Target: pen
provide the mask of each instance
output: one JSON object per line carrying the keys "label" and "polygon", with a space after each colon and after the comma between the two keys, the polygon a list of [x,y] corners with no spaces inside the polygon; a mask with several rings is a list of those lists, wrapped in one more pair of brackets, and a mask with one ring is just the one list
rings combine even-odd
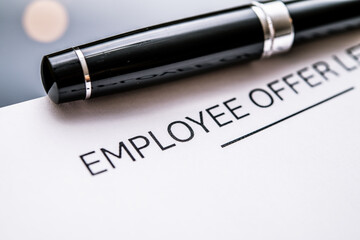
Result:
{"label": "pen", "polygon": [[360,26],[360,0],[334,1],[328,0],[276,1],[257,2],[255,1],[248,5],[210,13],[137,30],[54,53],[43,57],[41,65],[41,75],[45,91],[53,102],[60,103],[96,97],[150,85],[235,63],[268,57],[290,50],[293,45],[312,38]]}

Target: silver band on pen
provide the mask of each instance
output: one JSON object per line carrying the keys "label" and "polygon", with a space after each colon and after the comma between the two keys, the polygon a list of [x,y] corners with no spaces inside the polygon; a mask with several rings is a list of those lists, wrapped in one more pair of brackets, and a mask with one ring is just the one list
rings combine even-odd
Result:
{"label": "silver band on pen", "polygon": [[[252,9],[257,16],[261,24],[263,30],[264,36],[264,44],[262,57],[265,58],[269,57],[273,55],[288,51],[292,47],[294,40],[294,30],[291,17],[287,8],[285,4],[282,1],[277,0],[273,1],[262,3],[255,1],[252,2]],[[73,47],[74,50],[79,60],[84,76],[86,94],[85,96],[85,100],[91,98],[92,88],[91,81],[89,72],[86,60],[82,52],[78,47]]]}
{"label": "silver band on pen", "polygon": [[91,81],[87,64],[86,60],[82,52],[78,47],[75,47],[73,48],[78,58],[81,65],[84,76],[86,93],[85,98],[85,100],[89,99],[91,96],[92,87],[91,85]]}
{"label": "silver band on pen", "polygon": [[273,55],[288,51],[292,47],[294,40],[294,30],[291,17],[287,8],[285,4],[281,1],[273,1],[269,2],[261,3],[254,1],[252,4],[252,9],[255,13],[259,19],[263,29],[264,35],[264,45],[262,57],[264,58],[269,57]]}

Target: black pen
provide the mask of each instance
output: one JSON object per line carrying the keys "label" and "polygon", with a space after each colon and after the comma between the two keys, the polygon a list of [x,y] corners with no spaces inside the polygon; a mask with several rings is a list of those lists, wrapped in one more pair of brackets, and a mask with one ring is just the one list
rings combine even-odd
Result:
{"label": "black pen", "polygon": [[304,40],[360,26],[360,0],[307,0],[303,1],[279,1],[253,2],[249,5],[210,13],[150,27],[104,39],[77,47],[70,48],[44,57],[41,64],[41,72],[43,84],[46,92],[55,103],[60,103],[96,97],[153,84],[214,68],[230,64],[257,59],[288,51],[293,45]]}

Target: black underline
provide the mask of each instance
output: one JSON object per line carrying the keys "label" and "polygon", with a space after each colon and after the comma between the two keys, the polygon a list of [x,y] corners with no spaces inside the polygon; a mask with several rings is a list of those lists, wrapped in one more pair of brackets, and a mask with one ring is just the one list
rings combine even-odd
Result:
{"label": "black underline", "polygon": [[290,115],[272,123],[256,130],[240,137],[230,141],[221,145],[222,148],[226,147],[253,135],[262,131],[275,125],[293,117],[299,114],[311,109],[324,103],[335,98],[353,90],[354,90],[354,87],[351,87],[330,97],[323,100],[308,107]]}

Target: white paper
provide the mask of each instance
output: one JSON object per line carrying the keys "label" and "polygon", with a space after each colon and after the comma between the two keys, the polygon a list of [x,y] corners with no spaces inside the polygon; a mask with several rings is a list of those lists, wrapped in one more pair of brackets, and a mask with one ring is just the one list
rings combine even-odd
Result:
{"label": "white paper", "polygon": [[[46,97],[0,109],[1,152],[0,157],[0,239],[62,239],[208,239],[360,239],[360,233],[360,93],[360,30],[309,42],[296,47],[288,54],[237,66],[153,87],[92,100],[59,105],[52,104]],[[134,162],[122,146],[122,159],[108,153],[111,163],[106,158],[101,148],[118,155],[121,141],[136,161]],[[273,103],[271,107],[259,107],[251,101],[249,94],[253,91],[253,99],[260,105],[269,105],[271,101],[264,91],[272,95]],[[139,135],[149,140],[149,146],[139,150],[144,158],[132,146],[129,139],[139,148],[147,142]],[[281,79],[290,74],[289,83],[300,82],[293,86],[298,95]],[[220,124],[233,121],[220,128],[205,109],[209,111],[212,115],[225,114],[216,118]],[[256,133],[225,147],[221,145],[253,132]],[[227,100],[230,109],[243,106],[233,111],[237,116],[249,115],[237,120],[224,104]],[[83,157],[87,163],[100,160],[90,166],[93,176],[79,156],[95,151]],[[326,70],[327,63],[331,70],[325,73],[326,80],[314,68],[314,63],[320,72]],[[199,121],[201,111],[205,128],[185,117]],[[314,88],[299,77],[298,72],[306,77],[313,75],[308,81]],[[270,90],[268,83],[274,88],[283,99],[283,102]],[[162,150],[148,132],[153,134],[166,150]]]}

